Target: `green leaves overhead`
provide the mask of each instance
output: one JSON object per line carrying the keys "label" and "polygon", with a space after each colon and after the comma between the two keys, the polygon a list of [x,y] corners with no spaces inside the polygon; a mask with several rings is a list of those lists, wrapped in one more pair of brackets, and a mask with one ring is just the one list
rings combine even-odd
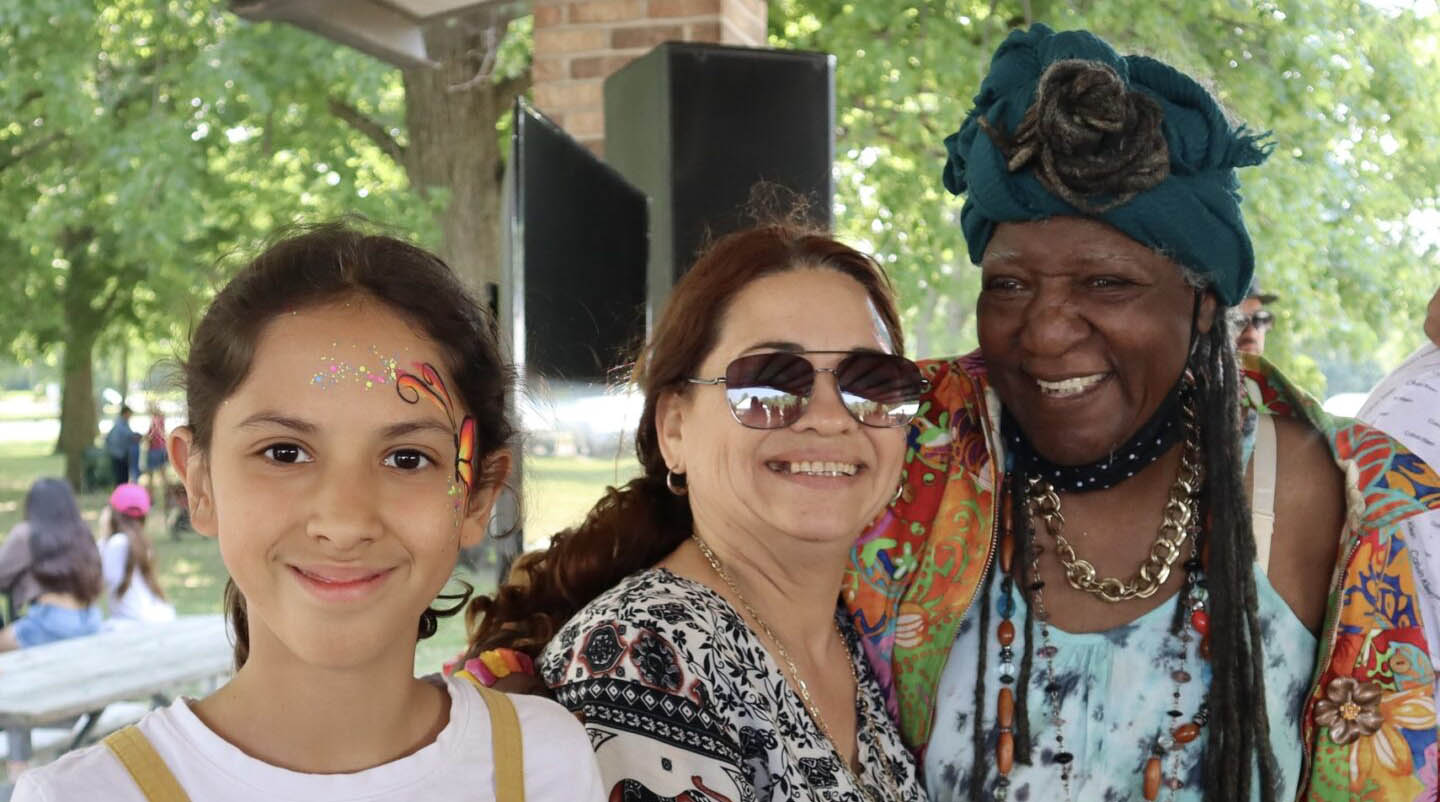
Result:
{"label": "green leaves overhead", "polygon": [[358,99],[379,119],[401,120],[404,105],[398,74],[362,55],[285,26],[253,25],[237,19],[217,0],[6,3],[0,10],[0,41],[10,65],[0,80],[0,174],[0,234],[13,261],[0,302],[0,332],[14,338],[21,330],[40,335],[30,346],[61,340],[69,328],[55,321],[67,283],[75,281],[69,250],[89,253],[89,305],[101,329],[115,322],[155,337],[168,337],[198,304],[197,291],[212,283],[215,260],[290,220],[359,212],[425,234],[432,233],[429,211],[409,200],[403,173],[369,142],[326,111],[331,94]]}

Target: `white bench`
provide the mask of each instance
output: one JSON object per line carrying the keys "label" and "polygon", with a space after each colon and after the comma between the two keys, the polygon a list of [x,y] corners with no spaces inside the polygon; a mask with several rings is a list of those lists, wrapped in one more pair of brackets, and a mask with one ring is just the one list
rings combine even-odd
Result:
{"label": "white bench", "polygon": [[[9,760],[30,760],[37,745],[53,748],[52,739],[64,736],[51,732],[37,738],[36,730],[100,711],[91,730],[108,726],[105,711],[117,703],[169,697],[188,686],[203,683],[213,688],[233,669],[232,648],[220,615],[181,616],[173,622],[138,625],[124,629],[0,654],[0,728],[6,732]],[[136,706],[118,706],[108,718],[110,730],[129,723]]]}

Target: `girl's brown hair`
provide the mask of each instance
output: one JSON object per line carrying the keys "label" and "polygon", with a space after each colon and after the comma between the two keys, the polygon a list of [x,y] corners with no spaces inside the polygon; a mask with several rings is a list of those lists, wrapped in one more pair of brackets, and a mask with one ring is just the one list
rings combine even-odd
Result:
{"label": "girl's brown hair", "polygon": [[43,591],[71,595],[83,605],[90,606],[103,592],[102,571],[100,557],[90,530],[83,520],[74,495],[67,481],[59,478],[42,478],[35,481],[27,493],[24,504],[24,515],[30,530],[29,543],[31,557],[30,572]]}
{"label": "girl's brown hair", "polygon": [[473,633],[467,658],[496,647],[515,648],[536,657],[560,626],[583,606],[633,572],[650,567],[674,550],[691,533],[692,519],[687,498],[670,493],[666,486],[667,466],[661,454],[655,425],[658,401],[668,392],[686,392],[685,383],[713,348],[729,304],[744,287],[762,277],[802,268],[830,269],[853,278],[866,290],[884,323],[896,353],[903,352],[903,337],[891,286],[881,267],[871,258],[823,234],[786,224],[771,224],[735,232],[716,241],[676,285],[646,347],[638,354],[631,378],[643,391],[645,401],[634,443],[643,474],[622,486],[609,488],[580,525],[554,535],[547,550],[521,557],[494,598],[479,596],[472,600],[466,617]]}
{"label": "girl's brown hair", "polygon": [[[311,227],[275,243],[239,272],[216,297],[192,335],[189,357],[183,364],[190,430],[201,454],[209,448],[216,413],[221,403],[239,387],[249,372],[257,340],[267,324],[278,315],[361,295],[377,300],[416,327],[446,353],[451,385],[476,423],[476,465],[492,466],[491,456],[506,446],[515,432],[506,405],[512,382],[510,368],[501,358],[493,333],[492,321],[445,263],[424,249],[391,237],[364,233],[333,223]],[[236,640],[235,653],[237,669],[248,657],[248,622],[244,597],[231,580],[225,588],[225,607]],[[430,637],[436,631],[439,617],[459,611],[468,597],[468,588],[455,605],[425,610],[418,624],[418,638]],[[478,482],[488,486],[503,480],[503,476],[483,475]]]}
{"label": "girl's brown hair", "polygon": [[166,597],[154,573],[154,548],[145,531],[146,516],[129,516],[111,507],[109,531],[106,538],[123,533],[127,538],[127,549],[123,577],[114,590],[115,598],[123,597],[128,590],[137,568],[143,580],[157,598],[164,600]]}

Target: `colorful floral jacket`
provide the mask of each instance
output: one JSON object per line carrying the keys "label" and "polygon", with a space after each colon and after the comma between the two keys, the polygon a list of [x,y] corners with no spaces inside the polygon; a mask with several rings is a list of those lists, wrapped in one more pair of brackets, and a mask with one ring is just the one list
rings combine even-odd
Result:
{"label": "colorful floral jacket", "polygon": [[[1322,432],[1346,478],[1347,511],[1312,690],[1305,711],[1306,776],[1300,799],[1319,801],[1360,799],[1395,802],[1437,798],[1436,664],[1440,662],[1440,577],[1440,475],[1389,437],[1362,424],[1332,419],[1262,360],[1244,365],[1251,404],[1265,414],[1300,418]],[[856,544],[843,592],[908,746],[922,754],[931,732],[937,685],[958,629],[992,564],[998,526],[994,500],[1004,472],[998,433],[999,400],[987,386],[984,363],[975,355],[921,363],[932,388],[909,431],[904,490]]]}

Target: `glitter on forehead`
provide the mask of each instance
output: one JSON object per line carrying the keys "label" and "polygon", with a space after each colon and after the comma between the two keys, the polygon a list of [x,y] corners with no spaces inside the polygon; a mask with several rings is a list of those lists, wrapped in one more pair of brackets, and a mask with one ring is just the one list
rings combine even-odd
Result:
{"label": "glitter on forehead", "polygon": [[[345,382],[354,382],[372,390],[376,385],[393,385],[398,367],[398,362],[395,358],[385,355],[375,346],[369,346],[368,355],[354,354],[348,359],[340,353],[344,350],[336,343],[332,342],[332,352],[320,356],[321,368],[311,376],[311,383],[325,390]],[[351,344],[350,351],[359,351],[359,346]]]}

